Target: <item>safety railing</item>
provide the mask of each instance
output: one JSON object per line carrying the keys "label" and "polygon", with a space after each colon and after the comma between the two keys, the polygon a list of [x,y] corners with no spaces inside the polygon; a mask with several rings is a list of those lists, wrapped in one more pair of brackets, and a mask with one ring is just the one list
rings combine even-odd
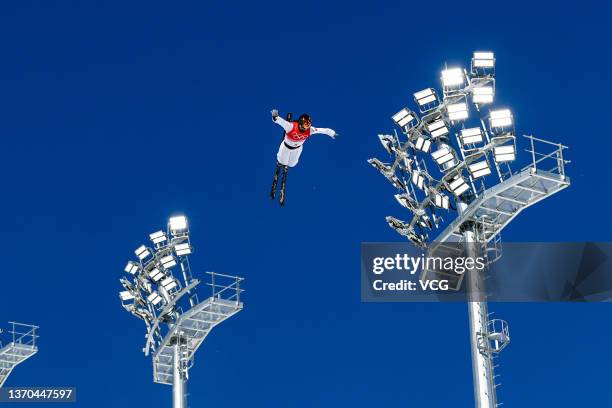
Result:
{"label": "safety railing", "polygon": [[33,347],[36,347],[37,338],[39,337],[37,334],[38,326],[26,324],[15,322],[8,322],[11,326],[11,330],[9,332],[12,336],[12,343],[14,344],[25,345]]}
{"label": "safety railing", "polygon": [[568,147],[564,145],[537,138],[531,135],[524,135],[530,142],[530,148],[524,150],[531,154],[532,160],[531,164],[523,169],[524,170],[529,168],[543,170],[558,175],[561,179],[565,179],[565,165],[570,163],[570,161],[565,159],[563,153]]}
{"label": "safety railing", "polygon": [[207,285],[211,287],[212,295],[213,299],[221,299],[229,301],[234,301],[239,304],[241,293],[244,291],[241,287],[241,283],[244,279],[244,278],[236,276],[222,274],[214,272],[205,272],[210,275],[210,282],[206,283]]}

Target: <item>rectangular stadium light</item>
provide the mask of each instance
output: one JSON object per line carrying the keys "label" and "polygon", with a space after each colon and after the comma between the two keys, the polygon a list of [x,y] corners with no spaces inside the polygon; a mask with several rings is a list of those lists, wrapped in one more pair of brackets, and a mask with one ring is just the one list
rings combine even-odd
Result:
{"label": "rectangular stadium light", "polygon": [[162,231],[161,230],[154,233],[150,234],[150,238],[151,240],[154,244],[158,244],[167,240],[166,234]]}
{"label": "rectangular stadium light", "polygon": [[449,209],[449,197],[445,195],[440,193],[436,193],[434,197],[434,205],[439,208],[448,209]]}
{"label": "rectangular stadium light", "polygon": [[140,267],[138,263],[131,261],[129,261],[126,266],[124,270],[132,275],[134,275],[139,271]]}
{"label": "rectangular stadium light", "polygon": [[416,121],[416,117],[408,108],[404,108],[392,116],[393,121],[399,126],[403,128],[407,127],[411,127],[411,125]]}
{"label": "rectangular stadium light", "polygon": [[465,180],[461,175],[457,175],[449,184],[450,190],[457,196],[459,196],[469,189],[469,187]]}
{"label": "rectangular stadium light", "polygon": [[151,252],[147,249],[145,245],[143,245],[138,248],[135,251],[136,256],[141,260],[145,258],[151,254]]}
{"label": "rectangular stadium light", "polygon": [[427,129],[431,135],[431,136],[435,138],[438,137],[443,136],[449,133],[449,130],[445,123],[443,119],[440,119],[436,120],[431,123],[427,124]]}
{"label": "rectangular stadium light", "polygon": [[452,87],[450,88],[458,87],[464,84],[465,79],[464,72],[462,68],[450,68],[442,71],[442,82],[444,87]]}
{"label": "rectangular stadium light", "polygon": [[171,233],[175,234],[176,233],[180,233],[186,231],[188,226],[186,217],[181,215],[182,216],[177,216],[169,218],[169,226]]}
{"label": "rectangular stadium light", "polygon": [[478,104],[485,104],[492,103],[494,98],[494,91],[493,86],[482,86],[473,88],[472,93],[472,97],[473,103]]}
{"label": "rectangular stadium light", "polygon": [[420,172],[416,171],[415,171],[412,176],[412,180],[413,184],[417,186],[419,189],[423,190],[425,181],[424,177]]}
{"label": "rectangular stadium light", "polygon": [[171,277],[169,277],[161,281],[162,288],[163,287],[168,291],[169,291],[177,287],[177,283],[174,281],[176,280]]}
{"label": "rectangular stadium light", "polygon": [[426,107],[432,104],[437,104],[438,100],[435,90],[432,88],[427,88],[427,89],[414,93],[414,101],[418,104],[420,108]]}
{"label": "rectangular stadium light", "polygon": [[485,176],[491,174],[491,170],[487,161],[488,160],[484,160],[484,161],[473,163],[467,166],[473,178],[477,178]]}
{"label": "rectangular stadium light", "polygon": [[475,68],[494,68],[495,63],[494,52],[474,52],[472,62],[472,66]]}
{"label": "rectangular stadium light", "polygon": [[450,162],[452,163],[454,159],[454,156],[448,146],[444,145],[442,145],[438,150],[432,153],[432,155],[433,159],[437,162],[439,166],[442,166]]}
{"label": "rectangular stadium light", "polygon": [[491,128],[500,128],[512,126],[513,121],[512,118],[512,112],[508,109],[501,109],[503,110],[490,111],[490,124]]}
{"label": "rectangular stadium light", "polygon": [[415,142],[414,145],[417,150],[428,153],[431,147],[431,140],[427,139],[422,136],[419,136]]}
{"label": "rectangular stadium light", "polygon": [[162,257],[160,260],[161,265],[166,269],[168,269],[177,265],[177,263],[175,259],[172,255],[167,255],[169,256]]}
{"label": "rectangular stadium light", "polygon": [[462,129],[460,134],[460,138],[463,146],[470,144],[475,144],[483,142],[483,136],[482,129],[479,127],[472,128]]}
{"label": "rectangular stadium light", "polygon": [[135,298],[130,291],[123,291],[119,293],[121,300],[125,302],[126,301],[132,300]]}
{"label": "rectangular stadium light", "polygon": [[158,268],[154,268],[149,272],[149,276],[154,283],[158,282],[161,278],[165,276]]}
{"label": "rectangular stadium light", "polygon": [[495,161],[499,163],[503,162],[514,161],[516,152],[515,151],[515,145],[507,145],[505,146],[498,146],[494,148],[494,155]]}
{"label": "rectangular stadium light", "polygon": [[148,296],[147,297],[147,301],[155,306],[156,306],[164,299],[155,291]]}
{"label": "rectangular stadium light", "polygon": [[449,120],[454,121],[464,120],[468,118],[468,110],[467,105],[464,101],[459,103],[451,104],[447,106],[447,111]]}
{"label": "rectangular stadium light", "polygon": [[182,243],[174,246],[176,254],[180,256],[191,254],[191,248],[189,243]]}

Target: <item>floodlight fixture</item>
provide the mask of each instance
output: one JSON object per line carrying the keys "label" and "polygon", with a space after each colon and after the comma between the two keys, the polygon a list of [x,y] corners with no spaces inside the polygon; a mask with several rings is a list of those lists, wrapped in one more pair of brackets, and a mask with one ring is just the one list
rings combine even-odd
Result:
{"label": "floodlight fixture", "polygon": [[470,188],[465,179],[460,175],[456,175],[448,184],[448,186],[452,193],[456,195],[458,197],[460,196],[464,193]]}
{"label": "floodlight fixture", "polygon": [[400,127],[406,131],[414,127],[418,122],[416,115],[411,111],[407,108],[404,108],[392,116],[393,121]]}
{"label": "floodlight fixture", "polygon": [[154,233],[150,234],[150,238],[153,243],[157,245],[158,244],[160,244],[166,241],[167,239],[167,237],[164,231],[161,230]]}
{"label": "floodlight fixture", "polygon": [[[145,355],[152,354],[154,382],[173,386],[173,408],[186,408],[186,385],[189,370],[192,366],[196,352],[213,327],[242,310],[243,306],[240,297],[243,290],[240,286],[243,279],[239,277],[209,272],[210,282],[205,284],[211,289],[211,296],[201,302],[196,290],[201,281],[193,277],[188,257],[192,252],[187,218],[183,215],[170,217],[168,224],[168,232],[160,231],[148,235],[154,244],[154,248],[149,248],[143,245],[135,251],[139,261],[130,261],[125,269],[131,278],[122,277],[120,281],[124,289],[119,294],[122,305],[126,311],[142,320],[146,326],[146,343],[143,348]],[[177,276],[173,275],[172,268],[180,264],[180,270]]]}
{"label": "floodlight fixture", "polygon": [[169,269],[177,265],[177,263],[173,255],[169,255],[161,257],[160,262],[160,263],[164,269]]}
{"label": "floodlight fixture", "polygon": [[508,109],[502,109],[500,110],[491,111],[489,115],[490,125],[491,129],[495,129],[506,128],[513,126],[513,117],[511,111]]}
{"label": "floodlight fixture", "polygon": [[185,242],[185,243],[178,244],[174,246],[175,251],[178,256],[182,256],[191,254],[191,247],[189,243]]}
{"label": "floodlight fixture", "polygon": [[493,102],[494,98],[494,89],[492,85],[488,85],[484,86],[480,86],[472,88],[472,99],[473,103],[481,105],[484,104],[489,104]]}
{"label": "floodlight fixture", "polygon": [[188,231],[188,225],[187,218],[183,215],[177,215],[179,216],[174,216],[169,219],[169,228],[172,235],[183,234]]}
{"label": "floodlight fixture", "polygon": [[[495,71],[496,61],[494,53],[489,51],[477,51],[473,55],[469,72],[459,68],[448,68],[442,71],[443,99],[439,101],[433,88],[427,88],[414,94],[414,100],[424,118],[415,118],[416,129],[408,134],[408,141],[403,143],[398,140],[393,155],[408,155],[415,165],[411,180],[416,187],[394,198],[412,213],[411,221],[402,221],[391,216],[385,217],[389,226],[420,248],[432,251],[448,243],[461,243],[470,257],[483,256],[487,266],[501,257],[500,232],[523,210],[568,187],[571,183],[565,172],[564,150],[568,147],[531,136],[525,136],[530,144],[531,163],[518,171],[511,168],[511,162],[516,160],[517,154],[513,115],[510,109],[492,109],[485,118],[480,106],[494,102],[496,87]],[[475,401],[478,408],[498,407],[493,357],[507,345],[510,339],[507,323],[498,319],[490,319],[486,299],[485,271],[472,269],[460,276],[456,288],[460,288],[465,275],[467,284],[465,291],[468,305]],[[441,166],[441,179],[428,173],[425,160],[420,158],[430,151],[433,141],[438,147],[431,155],[431,159]],[[444,226],[434,209],[457,210],[457,219],[449,218]],[[451,160],[454,149],[447,135],[452,131],[456,134],[461,156]],[[390,180],[401,166],[385,166],[385,176]],[[429,236],[422,231],[435,228],[443,228],[430,244]],[[478,117],[481,127],[462,125],[474,114]],[[420,279],[439,278],[436,272],[424,270]],[[493,170],[494,164],[499,181],[494,185]],[[488,162],[491,153],[493,163]],[[477,189],[474,179],[479,181]]]}
{"label": "floodlight fixture", "polygon": [[39,327],[33,325],[14,322],[9,322],[11,328],[5,333],[4,330],[0,329],[0,358],[0,389],[4,385],[10,375],[17,366],[36,354],[39,350],[37,345],[39,336],[38,331]]}
{"label": "floodlight fixture", "polygon": [[497,146],[494,147],[494,160],[498,163],[513,161],[516,159],[516,153],[514,144],[509,145]]}
{"label": "floodlight fixture", "polygon": [[456,158],[453,150],[449,146],[445,144],[441,144],[438,150],[432,153],[432,157],[443,170],[447,170],[453,167],[456,163]]}
{"label": "floodlight fixture", "polygon": [[122,301],[129,301],[135,299],[135,296],[129,291],[123,291],[119,294]]}
{"label": "floodlight fixture", "polygon": [[137,257],[141,260],[145,259],[146,258],[151,255],[151,253],[149,249],[144,245],[142,245],[134,251]]}
{"label": "floodlight fixture", "polygon": [[450,104],[446,106],[448,117],[450,121],[461,121],[467,119],[469,115],[468,110],[467,104],[464,102],[459,102],[457,103]]}
{"label": "floodlight fixture", "polygon": [[153,306],[157,306],[161,303],[163,299],[158,293],[158,292],[155,291],[146,297],[147,301],[151,303]]}
{"label": "floodlight fixture", "polygon": [[154,283],[156,283],[165,276],[167,276],[158,268],[154,268],[149,272],[149,276]]}
{"label": "floodlight fixture", "polygon": [[487,75],[489,76],[493,75],[495,66],[495,57],[493,52],[485,51],[478,51],[473,53],[473,56],[471,64],[471,74],[475,76],[483,76]]}
{"label": "floodlight fixture", "polygon": [[490,168],[487,160],[485,158],[485,160],[478,162],[473,163],[468,165],[468,169],[471,174],[473,178],[479,178],[491,174],[491,168]]}
{"label": "floodlight fixture", "polygon": [[170,291],[178,287],[178,285],[175,279],[171,277],[168,277],[161,281],[161,285],[166,291]]}
{"label": "floodlight fixture", "polygon": [[426,129],[434,139],[440,137],[447,135],[449,132],[449,128],[445,121],[441,117],[437,117],[430,122],[426,124]]}
{"label": "floodlight fixture", "polygon": [[424,189],[425,182],[425,178],[424,177],[420,171],[414,171],[412,175],[412,183],[417,187],[422,190]]}
{"label": "floodlight fixture", "polygon": [[124,271],[132,275],[134,275],[139,272],[140,268],[140,264],[132,261],[129,261],[126,265]]}
{"label": "floodlight fixture", "polygon": [[427,88],[423,90],[413,94],[415,101],[419,107],[421,113],[427,112],[437,107],[440,103],[435,89],[431,88]]}
{"label": "floodlight fixture", "polygon": [[459,88],[463,86],[465,82],[465,76],[463,68],[449,68],[442,71],[441,78],[444,88]]}
{"label": "floodlight fixture", "polygon": [[426,153],[430,151],[431,145],[431,140],[426,138],[422,136],[419,136],[414,143],[414,147],[418,150]]}
{"label": "floodlight fixture", "polygon": [[444,194],[436,192],[433,197],[433,202],[436,207],[448,210],[450,206],[450,202],[449,197]]}
{"label": "floodlight fixture", "polygon": [[474,127],[472,128],[465,128],[460,131],[460,138],[461,144],[464,148],[468,145],[478,144],[483,142],[483,133],[481,127]]}

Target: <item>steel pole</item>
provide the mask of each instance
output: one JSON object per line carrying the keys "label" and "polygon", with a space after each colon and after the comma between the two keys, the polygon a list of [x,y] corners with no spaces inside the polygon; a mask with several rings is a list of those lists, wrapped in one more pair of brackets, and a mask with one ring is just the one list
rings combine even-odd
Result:
{"label": "steel pole", "polygon": [[173,408],[187,408],[186,395],[186,386],[187,386],[181,363],[180,346],[178,341],[174,346],[173,365]]}
{"label": "steel pole", "polygon": [[[486,337],[488,330],[488,312],[485,287],[482,274],[478,269],[473,268],[467,271],[467,285],[466,292],[469,318],[471,350],[475,405],[478,408],[495,408],[497,404],[493,362],[491,354],[487,349],[488,343]],[[467,226],[463,233],[468,257],[477,258],[479,243],[477,243],[473,227]],[[460,215],[467,208],[467,204],[460,202],[458,206]]]}

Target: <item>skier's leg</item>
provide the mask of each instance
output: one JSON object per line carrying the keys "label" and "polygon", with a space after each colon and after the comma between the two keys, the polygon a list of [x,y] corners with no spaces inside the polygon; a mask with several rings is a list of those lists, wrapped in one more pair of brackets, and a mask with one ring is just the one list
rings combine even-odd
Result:
{"label": "skier's leg", "polygon": [[279,200],[281,206],[284,206],[285,196],[286,181],[288,170],[288,166],[284,165],[286,166],[283,166],[283,173],[282,177],[280,193]]}
{"label": "skier's leg", "polygon": [[274,177],[270,194],[271,199],[273,199],[275,198],[277,183],[278,185],[278,177],[280,172],[281,166],[282,165],[278,162],[277,161],[275,173]]}

